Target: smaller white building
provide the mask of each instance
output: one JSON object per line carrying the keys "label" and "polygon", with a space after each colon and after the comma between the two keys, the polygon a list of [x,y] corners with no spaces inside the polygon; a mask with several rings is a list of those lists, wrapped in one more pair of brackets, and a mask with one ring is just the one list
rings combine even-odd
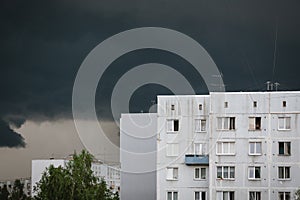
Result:
{"label": "smaller white building", "polygon": [[99,180],[104,179],[109,189],[113,191],[114,192],[119,192],[120,190],[120,168],[117,166],[112,166],[104,164],[101,162],[93,162],[91,167],[94,174]]}
{"label": "smaller white building", "polygon": [[[93,161],[91,168],[94,174],[99,180],[104,179],[106,183],[108,188],[113,192],[119,192],[120,190],[120,170],[118,166],[110,166],[99,161],[95,161],[94,163]],[[31,193],[33,197],[37,194],[34,192],[34,188],[38,185],[37,184],[41,179],[43,174],[50,165],[52,165],[55,167],[60,167],[58,166],[66,167],[66,164],[71,160],[69,159],[50,159],[46,160],[32,160],[31,182]]]}
{"label": "smaller white building", "polygon": [[31,179],[31,195],[34,196],[37,194],[34,192],[34,188],[36,187],[38,182],[41,180],[42,176],[46,169],[52,165],[55,167],[59,167],[60,166],[65,167],[68,160],[60,159],[51,159],[47,160],[32,160],[32,164]]}

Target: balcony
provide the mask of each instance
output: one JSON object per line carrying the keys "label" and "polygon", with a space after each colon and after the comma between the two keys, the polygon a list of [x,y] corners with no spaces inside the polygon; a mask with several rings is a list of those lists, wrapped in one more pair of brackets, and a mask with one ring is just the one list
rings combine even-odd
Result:
{"label": "balcony", "polygon": [[189,154],[185,155],[185,164],[188,165],[209,165],[209,156],[207,155],[200,155]]}

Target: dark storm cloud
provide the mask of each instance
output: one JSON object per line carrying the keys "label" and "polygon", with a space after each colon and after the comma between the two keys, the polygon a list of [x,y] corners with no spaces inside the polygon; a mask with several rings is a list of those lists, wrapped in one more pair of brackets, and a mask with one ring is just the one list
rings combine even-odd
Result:
{"label": "dark storm cloud", "polygon": [[[286,2],[278,1],[216,1],[194,0],[189,1],[173,0],[156,0],[152,1],[142,0],[102,0],[59,0],[37,1],[5,0],[0,2],[0,22],[1,26],[0,37],[0,65],[1,69],[0,78],[1,95],[0,102],[0,117],[11,124],[20,125],[21,119],[40,120],[62,118],[71,118],[71,102],[72,88],[76,73],[81,63],[90,50],[102,41],[112,35],[131,28],[150,26],[165,27],[180,31],[190,36],[196,40],[207,50],[223,73],[227,90],[234,91],[263,90],[266,80],[280,81],[282,90],[296,90],[300,89],[299,69],[300,61],[298,57],[300,50],[300,26],[299,1],[290,1]],[[120,67],[132,64],[142,64],[146,54],[139,57],[121,60],[103,79],[104,83],[99,85],[100,97],[96,107],[100,116],[105,119],[111,120],[109,100],[113,85],[120,76]],[[191,75],[192,71],[187,67],[186,74],[194,85],[201,81]],[[151,54],[156,62],[171,64],[166,58],[157,56]],[[277,47],[275,65],[273,67],[276,29],[277,31]],[[203,87],[197,87],[197,93],[203,93]],[[131,102],[145,102],[136,100]]]}
{"label": "dark storm cloud", "polygon": [[0,147],[20,147],[25,147],[26,145],[22,136],[19,134],[13,131],[4,121],[0,120]]}

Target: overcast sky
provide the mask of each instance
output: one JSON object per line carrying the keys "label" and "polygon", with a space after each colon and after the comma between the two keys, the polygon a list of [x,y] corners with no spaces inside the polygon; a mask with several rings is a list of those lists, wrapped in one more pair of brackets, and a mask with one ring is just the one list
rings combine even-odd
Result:
{"label": "overcast sky", "polygon": [[[46,122],[52,124],[56,131],[58,121],[66,121],[65,126],[69,127],[72,120],[72,89],[76,74],[83,60],[94,47],[107,38],[122,31],[139,27],[162,27],[177,30],[191,37],[201,44],[211,56],[222,73],[227,91],[261,91],[265,89],[265,81],[270,80],[281,83],[280,90],[300,90],[299,71],[300,61],[299,57],[300,49],[300,1],[292,1],[268,0],[270,1],[194,0],[187,1],[177,0],[48,0],[43,1],[1,0],[0,5],[0,45],[0,93],[0,158],[8,155],[12,158],[17,158],[17,154],[27,148],[33,148],[30,152],[39,150],[37,143],[43,141],[41,135],[37,136],[42,141],[28,140],[19,128],[27,122],[39,124]],[[147,49],[129,53],[121,57],[112,63],[101,79],[97,89],[96,106],[99,119],[109,123],[113,120],[110,108],[110,97],[115,84],[124,73],[137,65],[152,62],[161,63],[175,68],[189,80],[198,94],[208,93],[207,88],[199,74],[195,74],[189,63],[175,55],[164,51]],[[148,85],[137,90],[132,97],[130,104],[130,111],[135,112],[148,109],[157,94],[172,94],[168,89],[155,85]],[[74,129],[70,128],[68,133],[74,142],[74,149],[82,148]],[[112,122],[108,135],[118,145],[118,131]],[[37,131],[35,126],[26,124],[26,132],[31,131],[30,135],[41,134],[42,130]],[[63,144],[52,142],[53,148]],[[46,129],[47,137],[51,137],[51,133]],[[1,165],[0,176],[5,170]],[[64,155],[64,148],[59,148]],[[62,130],[61,135],[66,134]]]}

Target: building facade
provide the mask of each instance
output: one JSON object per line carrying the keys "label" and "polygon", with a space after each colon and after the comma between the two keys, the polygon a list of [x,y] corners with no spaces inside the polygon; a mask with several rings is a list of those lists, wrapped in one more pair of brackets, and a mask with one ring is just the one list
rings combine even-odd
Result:
{"label": "building facade", "polygon": [[209,192],[209,164],[208,160],[209,148],[209,114],[210,100],[209,96],[158,96],[158,106],[157,119],[158,123],[157,148],[157,200],[198,199],[207,199]]}
{"label": "building facade", "polygon": [[120,121],[120,151],[121,173],[121,188],[120,199],[125,200],[138,200],[142,199],[149,200],[156,200],[156,154],[157,132],[157,114],[150,113],[145,113],[143,114],[122,114]]}
{"label": "building facade", "polygon": [[252,93],[211,93],[210,126],[210,144],[211,148],[209,165],[211,178],[209,187],[210,191],[210,195],[212,199],[237,199],[246,198],[250,200],[272,199],[285,200],[294,199],[294,193],[300,186],[300,166],[300,118],[300,92],[256,92]]}
{"label": "building facade", "polygon": [[182,199],[205,200],[238,200],[242,199],[257,200],[289,200],[294,199],[294,193],[300,186],[300,131],[300,92],[226,92],[224,93],[211,93],[207,95],[158,96],[157,125],[156,173],[157,177],[156,188],[157,200],[175,200]]}

